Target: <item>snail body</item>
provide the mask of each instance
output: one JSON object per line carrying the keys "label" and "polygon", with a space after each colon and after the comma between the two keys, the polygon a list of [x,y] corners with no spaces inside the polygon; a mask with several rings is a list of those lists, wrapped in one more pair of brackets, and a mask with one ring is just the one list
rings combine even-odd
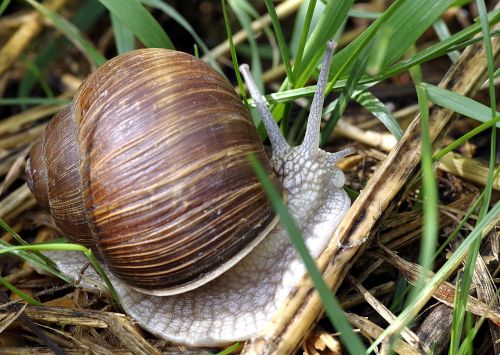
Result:
{"label": "snail body", "polygon": [[[130,285],[124,275],[116,272],[116,267],[108,264],[109,257],[97,247],[109,267],[109,276],[120,298],[123,309],[143,327],[164,338],[178,343],[197,346],[215,346],[238,340],[245,340],[255,335],[292,293],[306,271],[286,232],[279,224],[274,225],[275,218],[267,202],[258,196],[263,192],[250,176],[251,193],[244,200],[253,200],[259,197],[255,213],[260,213],[248,228],[251,235],[245,243],[252,247],[242,247],[243,252],[235,252],[237,261],[219,262],[215,267],[227,265],[227,271],[201,271],[215,276],[191,286],[182,281],[180,289],[175,295],[161,296],[142,293],[144,286]],[[269,176],[274,179],[273,170],[287,195],[286,205],[299,226],[311,255],[315,258],[323,251],[350,205],[350,200],[342,188],[345,178],[334,162],[353,152],[351,148],[337,153],[329,153],[319,149],[319,129],[324,93],[334,44],[329,43],[318,82],[318,88],[313,101],[304,142],[296,147],[289,146],[267,109],[265,101],[253,82],[246,65],[240,67],[251,94],[263,118],[274,151],[268,166]],[[77,278],[86,260],[81,254],[52,252],[50,256],[62,271]],[[100,210],[88,196],[89,190],[83,185],[83,209],[90,212],[90,221],[99,220],[102,216]],[[212,84],[198,90],[208,92],[209,100],[204,104],[209,105],[220,100],[217,86],[214,93]],[[94,285],[101,283],[95,273],[87,269],[82,280],[83,284]],[[30,164],[32,179],[29,186],[37,190],[39,169]],[[117,238],[123,238],[122,229],[135,228],[133,223],[123,225],[109,234]],[[132,110],[136,101],[143,99],[137,95],[117,110]],[[87,90],[95,90],[97,96],[103,95],[101,90],[86,84],[75,100]],[[228,224],[239,227],[248,225],[246,219],[240,218]],[[118,209],[107,207],[102,213],[110,213],[113,218],[118,218]],[[102,229],[90,224],[91,234],[95,236]],[[123,151],[107,153],[111,162]],[[192,149],[199,142],[182,139]],[[90,130],[80,135],[85,139],[97,132]],[[240,144],[247,136],[239,136],[232,144]],[[110,191],[104,189],[112,199],[117,189],[112,187]],[[263,149],[251,147],[252,153],[263,154]],[[210,106],[206,110],[219,113],[222,109]],[[137,137],[131,131],[126,139],[134,141]],[[102,135],[114,135],[111,126]],[[91,152],[88,157],[103,165]],[[143,85],[155,79],[150,77],[142,81]],[[154,104],[165,92],[145,106]],[[181,108],[187,106],[185,102],[174,104]],[[223,202],[231,194],[222,196],[218,202]],[[168,221],[159,220],[160,229]],[[42,194],[41,201],[46,204],[47,197]],[[228,111],[240,110],[239,104]],[[226,93],[224,88],[223,98],[234,95]],[[214,75],[210,69],[206,77]],[[89,170],[83,170],[86,174],[94,174]],[[133,187],[124,197],[134,192]],[[266,164],[263,155],[258,158]],[[145,57],[149,50],[142,50]],[[244,120],[239,116],[234,121]],[[41,153],[34,150],[34,156]],[[159,134],[160,141],[165,137]],[[134,213],[125,208],[125,212]],[[81,158],[78,165],[83,165]],[[188,218],[184,223],[190,223]]]}

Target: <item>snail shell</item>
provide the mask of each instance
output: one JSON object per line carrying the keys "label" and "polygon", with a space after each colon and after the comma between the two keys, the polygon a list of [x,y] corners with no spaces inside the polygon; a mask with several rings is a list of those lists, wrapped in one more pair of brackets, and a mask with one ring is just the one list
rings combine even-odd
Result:
{"label": "snail shell", "polygon": [[[143,224],[149,227],[170,228],[173,223],[144,221],[135,213],[152,208],[151,214],[158,215],[154,202],[163,201],[163,193],[170,190],[158,187],[162,178],[152,177],[152,173],[161,164],[176,175],[194,165],[203,166],[204,158],[189,160],[180,155],[178,144],[173,145],[174,161],[167,164],[164,157],[155,155],[142,167],[132,164],[132,170],[122,170],[120,166],[138,159],[140,154],[130,147],[138,144],[142,152],[158,152],[159,146],[186,130],[188,135],[213,121],[222,110],[232,118],[232,124],[251,126],[247,114],[235,117],[241,106],[232,90],[219,88],[228,86],[206,65],[184,54],[155,50],[134,51],[140,59],[129,58],[132,69],[119,65],[120,70],[114,69],[128,54],[112,61],[111,69],[117,76],[110,76],[108,69],[100,75],[96,85],[85,82],[74,102],[84,102],[83,106],[73,105],[69,112],[74,117],[71,130],[64,130],[57,135],[74,135],[80,142],[63,155],[70,156],[73,149],[79,161],[74,167],[60,163],[44,163],[48,169],[56,165],[60,178],[74,170],[78,171],[79,179],[90,178],[85,184],[64,188],[65,195],[83,195],[81,214],[86,218],[76,224],[88,224],[92,235],[99,236],[111,221],[121,222],[121,226],[105,235],[107,243],[127,235],[136,245],[137,228]],[[146,295],[137,291],[112,274],[108,274],[126,313],[145,329],[175,343],[197,346],[216,346],[265,334],[266,325],[287,302],[293,302],[298,286],[306,274],[306,270],[285,229],[271,223],[261,235],[270,230],[269,235],[256,245],[253,250],[230,269],[207,283],[189,291],[169,296]],[[352,147],[333,154],[319,149],[319,133],[323,101],[334,44],[329,41],[320,73],[303,143],[295,148],[287,144],[245,65],[240,67],[252,97],[263,119],[273,150],[270,162],[287,195],[286,207],[294,218],[312,257],[317,258],[332,240],[335,230],[350,206],[350,199],[342,188],[346,177],[335,165],[336,161],[354,152]],[[182,123],[169,130],[159,120],[160,128],[136,132],[124,127],[129,122],[148,122],[153,118],[140,114],[146,110],[170,112],[164,95],[149,89],[153,82],[161,84],[159,90],[182,98],[172,103],[177,111],[195,104],[196,118],[178,118]],[[81,273],[86,260],[79,252],[51,252],[50,257],[63,272],[81,281],[81,285],[96,287],[103,284],[90,267]],[[38,200],[65,215],[65,211],[76,209],[70,202],[51,201],[51,188],[59,184],[45,180],[45,167],[33,161],[29,168],[32,176],[31,186],[34,191],[46,186],[50,189]],[[249,185],[256,191],[245,195],[248,200],[240,200],[259,206],[262,220],[254,217],[255,224],[244,218],[236,221],[237,229],[260,229],[272,216],[259,188],[254,186],[252,172]],[[159,65],[144,65],[150,60],[149,55],[156,57],[173,56],[180,59],[164,70],[174,75],[181,73],[172,83],[176,89],[163,88],[164,78],[151,74]],[[125,117],[102,129],[85,124],[82,113],[93,112],[96,108],[110,116],[118,112],[126,113]],[[188,143],[185,153],[195,157],[205,151],[212,157],[210,147],[223,142],[205,143],[204,134],[212,135],[213,129],[200,136],[178,139],[177,144]],[[253,142],[256,133],[249,132],[230,139],[241,150],[254,152],[263,160],[262,148],[241,148],[242,142]],[[118,208],[115,204],[103,205],[103,201],[129,201],[141,191],[159,190],[160,194],[142,198],[135,204]],[[207,183],[214,173],[210,163],[198,173],[209,178],[197,180],[206,189],[211,189],[216,182]],[[110,185],[100,185],[100,180],[111,173],[111,163],[116,163],[119,174]],[[43,142],[41,147],[35,147],[32,154],[33,160],[51,147]],[[117,142],[116,150],[103,155],[98,155],[112,140]],[[137,191],[128,184],[140,179],[151,179]],[[189,89],[194,95],[184,96],[179,81],[187,80]],[[161,138],[158,147],[144,138],[146,133]],[[197,198],[200,187],[188,185],[187,193]],[[105,250],[104,259],[120,259],[122,255]],[[129,98],[121,97],[128,87],[138,87]],[[101,145],[89,143],[98,135],[107,138]],[[118,212],[134,217],[129,225],[122,220]],[[179,228],[191,228],[202,215]],[[223,126],[224,135],[216,136],[224,140],[231,130]],[[224,165],[224,172],[233,174],[231,165]],[[230,108],[218,106],[222,102],[232,103]],[[96,198],[89,195],[96,191],[104,195]],[[152,252],[154,248],[145,243],[140,245]],[[115,91],[107,90],[109,83],[114,83]],[[246,160],[238,160],[247,171]],[[233,198],[233,193],[224,193],[225,198]],[[216,209],[215,217],[225,220]],[[217,201],[224,197],[216,190]],[[103,253],[101,244],[98,240],[98,251]],[[143,260],[131,260],[135,266]],[[142,259],[143,249],[136,252]],[[202,100],[207,106],[196,106]],[[187,64],[193,70],[185,70]],[[98,116],[95,121],[104,120]],[[163,61],[157,58],[154,63]]]}
{"label": "snail shell", "polygon": [[188,54],[162,49],[141,49],[116,57],[99,68],[82,84],[71,105],[60,112],[51,120],[40,141],[34,145],[27,167],[29,185],[40,204],[49,209],[59,228],[73,241],[93,247],[115,275],[137,289],[150,294],[173,294],[195,288],[219,275],[247,254],[266,234],[277,220],[248,161],[248,155],[253,154],[262,162],[274,184],[278,183],[260,141],[248,111],[228,82],[208,65]]}

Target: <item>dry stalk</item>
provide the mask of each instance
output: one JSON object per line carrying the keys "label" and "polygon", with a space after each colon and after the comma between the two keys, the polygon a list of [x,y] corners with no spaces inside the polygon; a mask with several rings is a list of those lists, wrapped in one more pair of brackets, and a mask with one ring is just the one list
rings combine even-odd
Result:
{"label": "dry stalk", "polygon": [[[346,317],[348,320],[354,327],[359,328],[362,334],[367,337],[373,339],[377,338],[383,331],[383,329],[366,318],[355,314],[349,313],[345,313]],[[415,354],[422,354],[416,350],[405,342],[400,340],[396,340],[393,345],[393,350],[397,353],[405,355]]]}
{"label": "dry stalk", "polygon": [[[276,13],[279,19],[283,19],[296,12],[296,11],[300,6],[303,2],[303,0],[287,0],[275,7]],[[207,60],[208,56],[216,58],[228,53],[230,49],[228,39],[212,49],[211,50],[209,55],[204,55],[202,58],[203,60]],[[252,22],[251,25],[252,31],[257,34],[265,27],[271,25],[271,19],[267,14]],[[240,43],[244,41],[247,37],[248,33],[243,30],[241,30],[233,35],[232,40],[235,46]]]}
{"label": "dry stalk", "polygon": [[[378,169],[361,194],[356,200],[327,248],[316,261],[328,285],[334,290],[338,288],[346,274],[354,262],[363,252],[378,223],[390,212],[395,203],[408,187],[410,181],[418,175],[421,148],[420,119],[418,115],[408,128],[405,134]],[[322,310],[321,302],[307,275],[292,295],[283,306],[253,340],[248,343],[244,350],[244,354],[276,354],[291,353],[297,348],[320,315]],[[458,62],[452,66],[441,82],[439,86],[462,95],[471,96],[476,92],[486,77],[486,60],[482,43],[477,43],[464,50]],[[449,110],[435,106],[430,107],[430,139],[435,145],[450,126],[456,115]],[[500,39],[495,36],[492,40],[493,56],[497,57],[500,51]]]}
{"label": "dry stalk", "polygon": [[[394,249],[399,248],[413,241],[421,234],[422,222],[422,211],[420,210],[400,213],[388,217],[383,223],[381,227],[384,230],[391,229],[382,233],[379,239],[379,243],[383,244],[390,249]],[[469,194],[445,206],[439,206],[440,213],[444,215],[444,218],[440,219],[440,229],[458,222],[453,218],[443,212],[450,209],[455,210],[459,209],[455,213],[462,216],[466,213],[464,212],[469,207],[476,196],[473,194]]]}
{"label": "dry stalk", "polygon": [[[497,291],[491,275],[482,257],[481,256],[477,258],[473,275],[473,284],[476,291],[478,300],[488,304],[492,304],[492,309],[495,311],[500,313],[500,304],[499,306]],[[500,328],[498,322],[496,325],[490,320],[488,321],[495,354],[500,354]]]}
{"label": "dry stalk", "polygon": [[116,336],[122,343],[126,347],[135,354],[159,354],[161,353],[141,336],[132,320],[123,314],[99,311],[63,308],[57,307],[38,307],[28,306],[25,310],[25,314],[30,318],[37,321],[43,321],[92,327],[97,328],[106,328]]}
{"label": "dry stalk", "polygon": [[[64,105],[62,104],[52,104],[48,105],[40,105],[27,110],[17,114],[11,116],[5,119],[0,122],[0,136],[8,134],[16,133],[22,130],[23,126],[31,124],[45,117],[51,116],[59,111]],[[59,99],[68,99],[72,97],[74,93],[73,91],[69,91],[57,97]]]}
{"label": "dry stalk", "polygon": [[[15,62],[19,56],[24,50],[33,40],[36,37],[43,27],[42,17],[37,13],[26,18],[14,34],[0,50],[0,76],[2,76]],[[65,0],[45,0],[43,5],[54,11],[55,11],[65,4]]]}
{"label": "dry stalk", "polygon": [[[424,321],[419,326],[417,333],[427,349],[432,349],[434,354],[439,354],[445,350],[450,338],[453,315],[453,308],[441,303],[434,306],[426,316]],[[473,276],[475,285],[471,290],[476,290],[479,297],[482,292],[484,298],[478,297],[479,300],[489,304],[487,305],[493,309],[496,307],[491,304],[491,300],[495,301],[497,297],[491,287],[491,277],[484,263],[483,256],[491,254],[491,245],[487,242],[481,253],[481,257],[477,259],[476,268],[477,270]],[[500,338],[498,334],[500,332],[500,328],[489,321],[490,325],[491,336],[495,354],[500,353],[498,347],[500,345],[496,340]],[[460,242],[456,240],[451,243],[451,248],[453,251]],[[482,275],[478,277],[476,273]],[[496,309],[498,311],[498,306]]]}
{"label": "dry stalk", "polygon": [[13,191],[1,201],[0,206],[0,218],[3,218],[7,215],[11,213],[18,207],[24,204],[26,200],[33,196],[26,183],[21,186]]}
{"label": "dry stalk", "polygon": [[0,149],[16,148],[21,146],[32,142],[38,138],[42,133],[45,128],[46,124],[40,124],[26,131],[17,134],[13,134],[5,138],[0,141]]}
{"label": "dry stalk", "polygon": [[[354,277],[348,275],[348,279],[354,286],[363,296],[367,302],[381,317],[389,323],[392,323],[397,317],[383,304],[367,290],[363,287],[361,283],[357,281]],[[401,332],[402,337],[412,348],[413,346],[415,352],[419,352],[423,354],[423,351],[421,349],[420,340],[416,334],[408,328],[404,327]]]}
{"label": "dry stalk", "polygon": [[31,143],[27,147],[17,154],[17,157],[12,165],[9,170],[4,180],[0,184],[0,196],[14,183],[24,170],[25,165],[27,156],[28,156],[31,149]]}
{"label": "dry stalk", "polygon": [[[340,306],[341,304],[342,309],[346,310],[355,306],[361,304],[365,302],[365,297],[359,293],[355,295],[345,296],[343,298],[339,298]],[[390,281],[385,283],[384,283],[374,287],[367,291],[371,294],[371,295],[375,297],[384,295],[394,291],[395,289],[395,281]]]}
{"label": "dry stalk", "polygon": [[[451,152],[441,158],[438,167],[439,169],[465,179],[482,185],[486,184],[488,169],[487,164],[454,152]],[[384,133],[368,130],[364,130],[359,127],[349,123],[344,120],[340,120],[337,125],[334,132],[348,138],[376,148],[388,152],[396,146],[397,142],[394,136],[388,133]],[[493,183],[493,188],[500,191],[500,176]]]}
{"label": "dry stalk", "polygon": [[434,308],[422,323],[418,329],[417,333],[422,342],[427,349],[432,349],[434,354],[439,354],[444,350],[449,342],[451,331],[451,327],[453,315],[452,309],[446,305],[441,303]]}
{"label": "dry stalk", "polygon": [[[393,252],[386,248],[381,247],[383,254],[377,254],[377,257],[382,258],[399,270],[408,282],[414,285],[418,277],[423,277],[425,283],[429,283],[435,273],[430,272],[424,273],[420,265],[406,261]],[[469,296],[466,307],[467,311],[479,316],[484,316],[500,327],[500,313],[498,310],[492,309],[486,303],[479,301],[476,297]],[[436,290],[433,294],[433,297],[448,306],[453,308],[455,293],[455,286],[448,282],[443,282]],[[490,298],[488,302],[492,299]]]}
{"label": "dry stalk", "polygon": [[308,336],[303,346],[304,351],[304,355],[343,355],[341,343],[338,339],[338,335],[332,334],[320,329],[316,329],[310,334]]}
{"label": "dry stalk", "polygon": [[9,308],[1,312],[0,313],[0,333],[1,333],[11,324],[16,320],[17,320],[24,310],[26,308],[27,304],[23,304],[21,305],[17,305],[13,307],[9,307]]}

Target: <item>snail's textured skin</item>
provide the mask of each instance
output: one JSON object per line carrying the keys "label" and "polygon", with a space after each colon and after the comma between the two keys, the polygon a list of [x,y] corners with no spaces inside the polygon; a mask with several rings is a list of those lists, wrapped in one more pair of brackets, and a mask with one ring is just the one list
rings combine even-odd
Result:
{"label": "snail's textured skin", "polygon": [[[199,346],[221,345],[238,340],[246,340],[256,334],[293,293],[298,283],[305,276],[305,269],[286,232],[278,224],[264,240],[235,266],[207,284],[185,293],[162,297],[146,295],[133,290],[113,275],[108,274],[118,293],[124,310],[143,327],[160,336],[176,343]],[[284,139],[266,107],[265,101],[256,88],[246,66],[241,67],[244,76],[252,96],[261,114],[273,147],[272,166],[287,193],[287,206],[298,225],[312,256],[316,258],[330,241],[338,225],[350,206],[350,200],[342,188],[346,179],[342,172],[335,166],[335,162],[354,150],[348,149],[338,153],[328,153],[319,149],[319,129],[323,99],[333,47],[330,43],[322,66],[303,145],[291,148]],[[78,254],[52,252],[51,255],[61,270],[78,279],[86,260]],[[95,273],[87,269],[82,278],[83,285],[100,283]]]}

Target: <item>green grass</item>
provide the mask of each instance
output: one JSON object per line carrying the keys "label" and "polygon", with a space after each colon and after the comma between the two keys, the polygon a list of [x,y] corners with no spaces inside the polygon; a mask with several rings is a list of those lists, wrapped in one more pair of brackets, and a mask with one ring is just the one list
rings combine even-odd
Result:
{"label": "green grass", "polygon": [[[49,258],[39,252],[46,251],[75,251],[82,252],[87,258],[92,266],[105,283],[114,301],[119,305],[120,303],[117,293],[91,249],[78,244],[66,243],[53,243],[31,244],[26,243],[19,235],[8,226],[6,222],[0,219],[0,227],[13,236],[22,245],[14,246],[4,242],[0,242],[0,255],[5,254],[15,254],[32,265],[40,268],[70,283],[74,281],[69,276],[65,275],[58,270]],[[21,297],[25,298],[25,294],[17,290],[11,285],[7,286]],[[8,285],[7,280],[2,280],[3,285]]]}
{"label": "green grass", "polygon": [[[334,55],[328,89],[339,97],[324,108],[325,127],[322,133],[322,143],[326,143],[349,104],[356,102],[377,118],[396,139],[401,139],[405,132],[387,106],[370,90],[379,83],[405,72],[412,75],[418,100],[422,129],[421,190],[423,225],[419,248],[418,261],[424,271],[434,271],[432,281],[425,285],[420,278],[415,286],[409,286],[401,277],[392,307],[398,316],[368,348],[369,353],[388,336],[396,334],[418,316],[440,283],[452,276],[466,259],[464,270],[459,275],[454,307],[450,354],[472,353],[474,339],[482,322],[466,315],[466,303],[483,234],[499,219],[500,205],[491,203],[493,180],[500,172],[495,166],[496,142],[496,127],[500,127],[500,115],[496,110],[494,79],[499,73],[495,71],[490,38],[500,35],[498,30],[490,32],[489,27],[500,21],[500,10],[487,13],[483,0],[476,1],[480,16],[476,22],[452,34],[440,16],[452,5],[467,1],[437,0],[397,0],[383,13],[355,10],[352,0],[320,2],[312,0],[304,3],[295,21],[297,25],[291,37],[284,29],[285,23],[277,16],[273,1],[264,1],[273,25],[264,30],[264,35],[258,39],[251,27],[252,20],[260,16],[251,2],[243,0],[223,0],[222,7],[235,77],[246,104],[251,108],[254,101],[246,98],[238,66],[248,59],[259,86],[264,89],[262,61],[267,58],[274,63],[284,63],[286,75],[277,91],[266,95],[274,116],[280,123],[283,131],[295,141],[300,141],[306,119],[292,120],[292,102],[298,99],[310,99],[316,87],[305,85],[318,74],[318,65],[328,39],[339,38],[346,32],[349,16],[375,19],[364,32]],[[218,71],[224,72],[202,37],[180,12],[161,0],[129,0],[125,6],[122,0],[88,0],[83,2],[71,20],[33,0],[26,0],[27,4],[45,16],[64,37],[52,40],[36,56],[23,58],[27,71],[17,89],[17,98],[0,98],[0,105],[27,107],[31,105],[70,102],[55,98],[46,77],[46,70],[58,59],[60,46],[78,48],[93,68],[107,60],[85,34],[105,11],[110,19],[118,53],[127,52],[142,44],[147,47],[175,48],[175,44],[153,14],[161,13],[175,21],[192,37],[192,46],[198,48]],[[439,197],[435,173],[436,162],[474,137],[491,128],[489,172],[486,186],[454,230],[439,244]],[[463,49],[481,40],[487,52],[489,106],[427,82],[419,66],[443,55],[455,62]],[[304,245],[295,223],[265,178],[260,176],[273,203],[304,261],[325,306],[327,316],[336,329],[341,332],[341,338],[349,353],[358,354],[368,351],[344,318],[335,298],[328,290]],[[431,103],[478,121],[479,125],[441,149],[432,146],[429,134],[429,107]],[[19,239],[20,247],[0,242],[0,253],[11,253],[69,282],[70,278],[60,272],[38,251],[60,249],[79,250],[96,262],[89,249],[69,244],[28,245]],[[431,27],[437,32],[439,40],[422,49],[417,41]],[[446,247],[460,233],[465,234],[465,240],[445,259]],[[237,46],[233,44],[233,31],[241,28],[247,33],[248,42]],[[0,282],[32,304],[37,302],[0,278]],[[477,211],[478,217],[474,229],[469,233],[464,226]],[[11,3],[4,0],[0,4],[0,15]],[[350,196],[356,198],[360,192],[350,189]],[[254,122],[259,126],[260,118],[254,114]],[[259,127],[260,137],[265,138],[263,128]],[[13,232],[3,221],[0,226]],[[308,110],[303,110],[299,115],[303,118]],[[443,263],[436,269],[438,259]],[[259,172],[259,166],[253,161],[254,166]],[[317,6],[323,10],[315,13]]]}
{"label": "green grass", "polygon": [[280,221],[286,229],[293,243],[304,263],[316,289],[319,294],[330,322],[334,325],[348,351],[352,354],[364,354],[366,350],[359,336],[355,333],[345,317],[343,311],[334,295],[330,291],[307,248],[299,228],[283,202],[280,194],[269,179],[264,169],[255,156],[250,156],[250,161],[274,208],[280,217]]}
{"label": "green grass", "polygon": [[76,26],[57,13],[51,10],[39,3],[33,0],[25,0],[44,16],[51,20],[58,30],[62,33],[86,56],[91,64],[95,66],[103,64],[106,60],[104,56],[100,54],[93,44],[83,37]]}
{"label": "green grass", "polygon": [[125,27],[129,29],[146,47],[175,49],[174,45],[167,34],[153,16],[142,5],[138,0],[129,0],[125,2],[120,0],[100,0],[101,3],[109,10],[111,14],[117,17]]}
{"label": "green grass", "polygon": [[[461,288],[457,287],[457,294],[455,298],[451,338],[450,354],[465,353],[472,353],[472,336],[466,338],[460,348],[460,342],[462,338],[462,332],[464,320],[468,318],[466,333],[472,335],[472,324],[472,320],[465,310],[468,298],[469,291],[472,284],[472,279],[481,244],[481,240],[477,239],[473,244],[467,258],[461,282]],[[494,61],[492,53],[491,41],[485,5],[483,0],[478,0],[477,3],[480,15],[480,19],[483,35],[483,41],[486,53],[489,85],[489,95],[491,111],[490,120],[493,120],[497,114],[496,107],[496,96],[493,82],[494,76]],[[482,222],[486,217],[489,209],[492,193],[493,177],[497,150],[496,141],[496,128],[494,125],[491,130],[490,153],[489,171],[486,185],[484,191],[484,196],[478,217],[478,223]]]}

